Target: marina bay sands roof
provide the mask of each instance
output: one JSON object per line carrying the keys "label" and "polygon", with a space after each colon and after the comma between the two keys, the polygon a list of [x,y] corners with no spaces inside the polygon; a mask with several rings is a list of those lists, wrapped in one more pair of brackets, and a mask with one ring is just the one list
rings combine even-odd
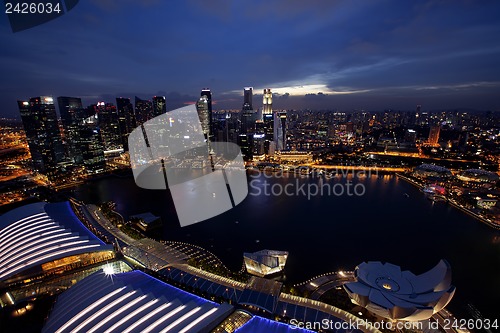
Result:
{"label": "marina bay sands roof", "polygon": [[23,206],[8,212],[0,216],[0,282],[10,280],[18,276],[23,276],[23,272],[44,271],[43,265],[49,262],[68,257],[92,252],[113,250],[112,246],[104,243],[89,231],[80,221],[73,212],[68,202],[50,204],[42,202]]}
{"label": "marina bay sands roof", "polygon": [[356,282],[343,284],[345,289],[353,302],[384,318],[412,321],[424,320],[429,318],[435,313],[440,312],[449,302],[455,293],[455,287],[451,285],[451,268],[447,261],[441,260],[434,268],[420,275],[416,275],[408,271],[401,271],[400,267],[389,263],[373,262],[364,262],[357,266],[355,272]]}

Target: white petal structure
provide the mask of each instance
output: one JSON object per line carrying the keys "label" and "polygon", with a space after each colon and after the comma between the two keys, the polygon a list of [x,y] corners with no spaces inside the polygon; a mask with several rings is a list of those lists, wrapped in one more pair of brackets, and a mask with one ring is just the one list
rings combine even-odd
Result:
{"label": "white petal structure", "polygon": [[441,260],[434,268],[420,275],[415,275],[408,271],[401,271],[400,267],[389,263],[373,262],[364,262],[355,268],[356,282],[344,284],[344,288],[353,302],[382,317],[393,320],[419,321],[427,319],[444,308],[450,301],[454,295],[455,287],[451,285],[451,267],[447,261]]}

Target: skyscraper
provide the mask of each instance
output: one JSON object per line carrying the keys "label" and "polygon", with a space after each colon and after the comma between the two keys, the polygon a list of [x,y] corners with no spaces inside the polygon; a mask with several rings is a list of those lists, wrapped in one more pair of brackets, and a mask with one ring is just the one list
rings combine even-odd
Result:
{"label": "skyscraper", "polygon": [[244,160],[252,160],[253,156],[253,134],[240,134],[237,139],[237,143],[240,147]]}
{"label": "skyscraper", "polygon": [[83,163],[82,152],[78,143],[80,134],[80,124],[85,116],[81,100],[80,98],[72,97],[57,97],[58,105],[64,131],[64,138],[66,145],[67,156],[77,165]]}
{"label": "skyscraper", "polygon": [[274,116],[274,141],[276,145],[276,150],[279,151],[286,150],[286,140],[287,118],[287,113],[285,109],[280,111],[275,111]]}
{"label": "skyscraper", "polygon": [[429,134],[428,143],[431,145],[437,145],[439,140],[440,130],[440,126],[438,125],[434,126],[431,126]]}
{"label": "skyscraper", "polygon": [[147,100],[140,99],[139,97],[135,96],[135,109],[136,121],[138,126],[142,124],[148,120],[153,118],[154,117],[153,112],[153,104],[151,101]]}
{"label": "skyscraper", "polygon": [[263,133],[265,134],[264,145],[265,154],[269,154],[271,145],[274,140],[274,117],[272,107],[272,94],[271,89],[264,89],[263,98]]}
{"label": "skyscraper", "polygon": [[263,98],[263,115],[270,114],[272,114],[272,96],[271,89],[264,89]]}
{"label": "skyscraper", "polygon": [[162,114],[166,113],[166,101],[165,96],[154,96],[152,101],[153,113],[151,118],[153,118]]}
{"label": "skyscraper", "polygon": [[105,162],[104,152],[102,138],[98,124],[97,113],[87,118],[83,119],[79,124],[79,144],[82,154],[83,164],[87,173],[92,174],[104,171],[106,163]]}
{"label": "skyscraper", "polygon": [[211,90],[207,88],[203,88],[201,92],[201,97],[205,97],[206,99],[207,106],[208,124],[209,132],[208,137],[207,137],[209,141],[213,141],[215,140],[215,136],[216,130],[214,118],[212,110],[212,97]]}
{"label": "skyscraper", "polygon": [[249,87],[244,87],[244,102],[242,107],[241,118],[241,126],[240,133],[245,134],[254,133],[255,128],[256,114],[253,108],[252,101],[253,92],[253,88]]}
{"label": "skyscraper", "polygon": [[245,87],[244,90],[244,100],[243,109],[249,110],[253,110],[253,106],[252,102],[253,96],[253,87]]}
{"label": "skyscraper", "polygon": [[123,148],[119,127],[118,120],[118,116],[116,107],[110,103],[99,102],[89,108],[94,109],[97,113],[99,126],[104,147],[104,151],[111,151],[122,150]]}
{"label": "skyscraper", "polygon": [[125,98],[119,97],[121,98],[116,98],[117,106],[118,120],[122,144],[125,151],[128,151],[128,136],[137,125],[134,109],[130,101],[130,98]]}
{"label": "skyscraper", "polygon": [[211,115],[209,112],[208,99],[205,95],[201,95],[196,105],[199,118],[204,136],[207,141],[209,140],[211,129],[210,127],[211,123]]}
{"label": "skyscraper", "polygon": [[19,108],[28,143],[33,163],[34,169],[51,177],[54,173],[56,165],[64,159],[64,149],[58,124],[56,112],[52,97],[47,96],[31,97],[29,101],[18,101]]}

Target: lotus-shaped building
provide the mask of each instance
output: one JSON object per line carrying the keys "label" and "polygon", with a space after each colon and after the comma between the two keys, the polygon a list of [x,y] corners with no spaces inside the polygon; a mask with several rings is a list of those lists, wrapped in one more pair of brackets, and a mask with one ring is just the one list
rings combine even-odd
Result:
{"label": "lotus-shaped building", "polygon": [[401,271],[400,267],[389,263],[373,262],[364,262],[357,266],[355,272],[356,282],[344,284],[344,288],[349,295],[352,302],[361,306],[381,317],[393,320],[418,321],[427,319],[444,308],[449,303],[455,292],[455,287],[451,285],[451,267],[447,261],[441,260],[434,268],[420,275],[416,275],[409,271]]}

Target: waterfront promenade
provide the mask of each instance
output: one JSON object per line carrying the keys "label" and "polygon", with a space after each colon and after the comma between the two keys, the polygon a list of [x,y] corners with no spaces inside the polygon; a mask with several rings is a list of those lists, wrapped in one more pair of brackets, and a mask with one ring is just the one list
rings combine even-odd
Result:
{"label": "waterfront promenade", "polygon": [[[447,196],[447,202],[452,206],[458,209],[485,224],[495,229],[500,230],[500,224],[496,223],[490,219],[487,218],[465,207],[455,200]],[[425,186],[417,182],[411,178],[408,177],[399,173],[395,173],[397,177],[402,179],[415,186],[421,190]]]}

